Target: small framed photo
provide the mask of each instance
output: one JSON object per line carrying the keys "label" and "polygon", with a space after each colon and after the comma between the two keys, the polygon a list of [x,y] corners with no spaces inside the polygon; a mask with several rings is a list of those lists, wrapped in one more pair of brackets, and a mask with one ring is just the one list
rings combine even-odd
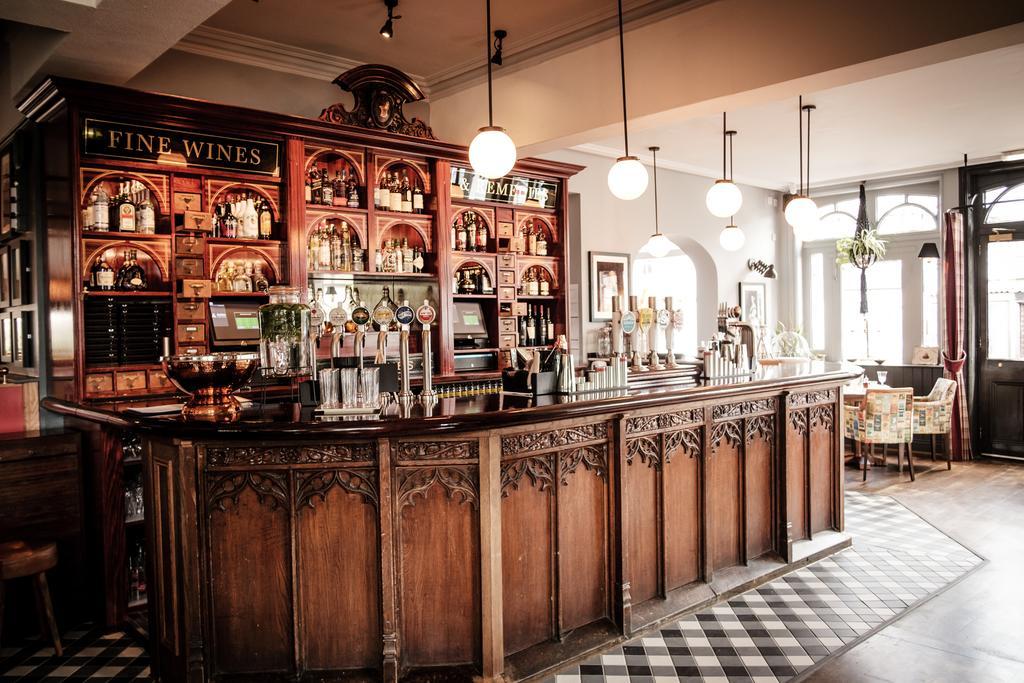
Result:
{"label": "small framed photo", "polygon": [[613,301],[617,299],[620,303],[620,310],[624,310],[628,304],[630,271],[631,264],[629,254],[589,251],[590,293],[590,321],[595,322],[606,322],[612,320]]}
{"label": "small framed photo", "polygon": [[935,365],[939,364],[939,351],[938,347],[927,347],[920,346],[914,347],[911,364],[915,365]]}
{"label": "small framed photo", "polygon": [[741,320],[756,326],[768,323],[767,308],[766,285],[762,283],[748,282],[739,282],[739,304],[741,308]]}

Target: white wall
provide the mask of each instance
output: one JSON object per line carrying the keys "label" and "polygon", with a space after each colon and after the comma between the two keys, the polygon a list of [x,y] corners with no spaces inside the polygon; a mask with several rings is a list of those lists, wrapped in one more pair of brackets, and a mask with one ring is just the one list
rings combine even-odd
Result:
{"label": "white wall", "polygon": [[[776,262],[776,232],[785,226],[778,206],[782,202],[777,192],[742,185],[744,201],[736,220],[747,236],[745,247],[736,252],[727,252],[719,246],[719,234],[727,222],[710,215],[705,206],[705,195],[714,180],[659,168],[658,181],[661,230],[689,254],[698,270],[698,339],[706,339],[715,331],[717,301],[737,302],[739,281],[767,282],[769,326],[773,329],[778,311],[778,281],[764,280],[759,274],[750,272],[746,264],[748,258]],[[580,301],[585,351],[596,351],[597,333],[604,324],[589,322],[589,251],[629,252],[635,260],[640,249],[654,230],[653,184],[640,199],[629,202],[616,199],[608,189],[606,176],[614,160],[571,150],[563,150],[544,157],[584,165],[586,169],[569,180],[569,189],[581,197],[581,239],[571,255],[581,263]]]}

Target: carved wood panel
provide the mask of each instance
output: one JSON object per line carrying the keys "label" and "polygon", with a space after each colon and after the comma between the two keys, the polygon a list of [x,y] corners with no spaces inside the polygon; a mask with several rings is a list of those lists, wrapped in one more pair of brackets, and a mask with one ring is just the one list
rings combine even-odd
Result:
{"label": "carved wood panel", "polygon": [[742,442],[742,421],[728,421],[717,423],[712,427],[711,440],[711,453],[714,453],[722,445],[723,441],[728,445],[735,446],[739,446]]}
{"label": "carved wood panel", "polygon": [[400,461],[447,460],[467,460],[479,458],[479,442],[475,440],[466,440],[464,441],[403,441],[396,444],[394,450],[395,458]]}
{"label": "carved wood panel", "polygon": [[837,396],[837,389],[824,390],[794,393],[787,395],[787,405],[791,407],[797,407],[823,403],[834,403]]}
{"label": "carved wood panel", "polygon": [[255,492],[259,503],[274,509],[287,506],[288,497],[287,474],[275,472],[239,472],[213,477],[207,485],[207,510],[211,513],[217,511],[226,512],[233,507],[237,509],[240,495],[245,489],[250,488]]}
{"label": "carved wood panel", "polygon": [[594,441],[607,441],[608,429],[605,422],[567,427],[560,429],[537,432],[526,432],[519,434],[501,437],[502,456],[510,456],[518,453],[542,451]]}
{"label": "carved wood panel", "polygon": [[399,510],[408,505],[415,505],[418,499],[425,498],[428,490],[436,483],[440,485],[450,499],[463,503],[468,503],[475,509],[479,507],[479,494],[478,479],[475,467],[461,466],[441,466],[435,467],[400,468],[396,471],[399,488],[398,497]]}
{"label": "carved wood panel", "polygon": [[676,412],[634,417],[626,420],[626,432],[630,434],[651,431],[668,429],[676,427],[702,424],[704,420],[704,408],[695,408]]}
{"label": "carved wood panel", "polygon": [[502,497],[507,497],[512,490],[519,488],[519,482],[525,474],[528,478],[531,486],[537,487],[542,491],[550,491],[554,482],[554,476],[549,456],[533,456],[501,463],[501,491]]}
{"label": "carved wood panel", "polygon": [[808,410],[811,427],[822,426],[829,432],[834,432],[834,404],[826,404],[813,406]]}
{"label": "carved wood panel", "polygon": [[564,486],[568,486],[568,477],[576,472],[579,466],[583,465],[585,469],[592,472],[600,478],[606,480],[608,468],[607,462],[608,448],[606,443],[582,446],[559,453],[559,481]]}
{"label": "carved wood panel", "polygon": [[776,398],[772,397],[756,399],[725,404],[720,404],[712,406],[712,419],[716,421],[757,414],[762,413],[770,413],[776,410],[777,403]]}
{"label": "carved wood panel", "polygon": [[351,468],[297,472],[296,482],[295,506],[297,510],[307,506],[313,509],[315,498],[323,502],[330,489],[337,486],[349,492],[362,496],[365,502],[376,507],[378,503],[378,495],[376,482],[377,476],[375,470]]}
{"label": "carved wood panel", "polygon": [[375,446],[372,442],[357,443],[308,446],[284,446],[272,447],[250,446],[214,446],[206,449],[206,463],[208,467],[217,467],[281,465],[341,463],[371,461],[377,456]]}

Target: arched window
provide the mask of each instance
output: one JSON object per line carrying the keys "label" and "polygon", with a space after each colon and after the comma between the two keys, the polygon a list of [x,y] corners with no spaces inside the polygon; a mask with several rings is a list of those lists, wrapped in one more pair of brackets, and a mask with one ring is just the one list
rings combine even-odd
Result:
{"label": "arched window", "polygon": [[[641,258],[634,261],[632,290],[638,297],[638,301],[644,303],[652,296],[657,297],[659,305],[664,297],[669,296],[673,299],[672,308],[682,310],[683,322],[682,329],[677,331],[674,343],[674,351],[692,356],[696,353],[698,333],[697,290],[697,274],[694,262],[685,253],[674,256],[659,258]],[[665,351],[664,344],[658,351]]]}
{"label": "arched window", "polygon": [[1004,187],[993,188],[984,192],[983,202],[987,208],[984,223],[989,224],[998,224],[1014,222],[1024,222],[1024,182],[1008,189]]}
{"label": "arched window", "polygon": [[877,230],[880,235],[889,235],[933,231],[938,228],[937,215],[918,203],[905,202],[887,210],[878,220]]}
{"label": "arched window", "polygon": [[835,239],[852,236],[856,228],[856,218],[852,215],[848,213],[839,211],[833,211],[822,216],[812,235],[807,236],[806,240]]}

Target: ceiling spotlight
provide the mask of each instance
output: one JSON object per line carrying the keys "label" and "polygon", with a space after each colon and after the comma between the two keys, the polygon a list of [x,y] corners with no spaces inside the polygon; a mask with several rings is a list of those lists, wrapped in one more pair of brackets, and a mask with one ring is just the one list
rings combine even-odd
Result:
{"label": "ceiling spotlight", "polygon": [[401,16],[395,16],[394,11],[398,4],[398,0],[384,0],[384,3],[387,9],[387,19],[381,28],[379,32],[382,37],[386,39],[392,38],[394,34],[393,22],[402,18]]}
{"label": "ceiling spotlight", "polygon": [[507,31],[499,29],[494,31],[493,54],[490,60],[491,64],[498,66],[502,66],[503,62],[503,41],[508,35]]}

